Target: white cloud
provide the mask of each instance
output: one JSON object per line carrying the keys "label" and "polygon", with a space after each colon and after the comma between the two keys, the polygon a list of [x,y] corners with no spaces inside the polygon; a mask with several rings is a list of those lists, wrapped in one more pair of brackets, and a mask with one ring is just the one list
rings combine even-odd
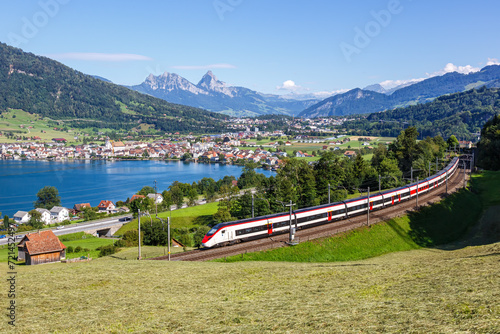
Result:
{"label": "white cloud", "polygon": [[185,65],[173,66],[171,67],[175,69],[190,70],[201,70],[222,69],[233,69],[238,68],[235,66],[230,64],[226,64],[222,63],[220,64],[200,65]]}
{"label": "white cloud", "polygon": [[96,53],[61,53],[59,54],[47,54],[44,56],[51,58],[60,60],[64,60],[68,59],[73,60],[96,61],[118,62],[127,61],[149,61],[154,59],[146,56],[134,54],[118,54]]}
{"label": "white cloud", "polygon": [[431,77],[443,75],[447,73],[456,72],[463,74],[467,74],[480,71],[480,68],[474,67],[470,65],[461,66],[457,66],[452,63],[447,63],[444,68],[431,74],[427,73],[427,77]]}
{"label": "white cloud", "polygon": [[344,93],[350,90],[348,89],[338,89],[340,90],[329,91],[325,91],[315,92],[311,94],[318,98],[325,98],[336,95]]}
{"label": "white cloud", "polygon": [[387,80],[380,83],[379,83],[384,89],[388,90],[394,88],[398,86],[406,85],[410,85],[425,80],[425,78],[419,78],[419,79],[399,80]]}
{"label": "white cloud", "polygon": [[301,86],[295,84],[295,82],[291,80],[286,80],[281,86],[277,86],[276,89],[281,90],[286,90],[294,92],[295,91],[303,89]]}
{"label": "white cloud", "polygon": [[498,59],[496,58],[488,58],[488,60],[486,64],[486,66],[495,65],[500,65],[500,63]]}
{"label": "white cloud", "polygon": [[[452,63],[447,63],[445,67],[435,72],[431,73],[426,73],[426,78],[420,78],[405,80],[387,80],[379,83],[384,89],[388,90],[398,86],[407,86],[412,84],[417,83],[426,79],[437,76],[441,76],[447,73],[457,72],[463,74],[467,74],[480,71],[480,68],[472,66],[473,65],[458,66]],[[491,65],[500,64],[498,60],[494,58],[488,58],[487,65]]]}

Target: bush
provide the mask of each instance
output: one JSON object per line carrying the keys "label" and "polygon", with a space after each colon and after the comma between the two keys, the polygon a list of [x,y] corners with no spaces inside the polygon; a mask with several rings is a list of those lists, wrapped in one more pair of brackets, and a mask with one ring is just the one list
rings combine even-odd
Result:
{"label": "bush", "polygon": [[74,252],[74,248],[72,246],[68,246],[66,250],[66,253],[73,253]]}
{"label": "bush", "polygon": [[75,253],[78,253],[82,251],[82,247],[81,246],[77,246],[74,250]]}
{"label": "bush", "polygon": [[200,247],[202,242],[202,240],[206,234],[211,229],[207,226],[200,226],[194,234],[193,239],[195,248],[196,247]]}
{"label": "bush", "polygon": [[89,252],[92,251],[88,248],[84,248],[83,251],[85,252]]}
{"label": "bush", "polygon": [[[131,247],[138,246],[139,235],[138,234],[138,230],[132,230],[125,232],[123,236],[123,241],[125,241],[126,245],[125,247]],[[144,234],[142,234],[141,237],[141,241],[143,241]]]}
{"label": "bush", "polygon": [[181,234],[183,235],[179,235],[177,240],[183,245],[186,247],[191,247],[192,243],[191,236],[190,234]]}
{"label": "bush", "polygon": [[99,257],[103,257],[106,256],[111,255],[117,252],[118,248],[118,247],[113,244],[114,245],[108,245],[97,248],[100,252],[99,253]]}
{"label": "bush", "polygon": [[128,242],[124,240],[121,239],[117,241],[113,244],[117,247],[129,247],[128,244]]}

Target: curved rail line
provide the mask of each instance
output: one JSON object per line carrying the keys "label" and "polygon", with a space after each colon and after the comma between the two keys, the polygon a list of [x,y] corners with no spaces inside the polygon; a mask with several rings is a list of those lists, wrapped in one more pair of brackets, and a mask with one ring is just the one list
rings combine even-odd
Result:
{"label": "curved rail line", "polygon": [[[282,247],[287,245],[288,238],[288,234],[285,233],[265,238],[258,239],[218,248],[199,249],[171,255],[171,260],[176,261],[205,261],[230,256]],[[296,238],[303,242],[319,238],[327,237],[355,229],[360,227],[367,226],[367,220],[366,215],[359,215],[345,219],[308,228],[296,231]],[[370,216],[369,225],[371,225],[397,217],[416,210],[416,199],[412,198],[395,206],[391,206],[380,210],[370,212]],[[438,201],[447,196],[445,185],[419,196],[419,207],[426,206]],[[453,193],[458,189],[463,187],[463,169],[458,167],[453,176],[449,179],[448,186],[448,193]],[[162,256],[153,258],[147,260],[168,260],[168,256]]]}

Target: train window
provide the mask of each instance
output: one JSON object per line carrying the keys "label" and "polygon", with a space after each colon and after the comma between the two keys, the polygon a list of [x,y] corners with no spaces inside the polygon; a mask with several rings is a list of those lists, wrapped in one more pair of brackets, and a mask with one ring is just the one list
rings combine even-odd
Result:
{"label": "train window", "polygon": [[213,235],[218,229],[215,227],[214,227],[206,234],[209,236]]}

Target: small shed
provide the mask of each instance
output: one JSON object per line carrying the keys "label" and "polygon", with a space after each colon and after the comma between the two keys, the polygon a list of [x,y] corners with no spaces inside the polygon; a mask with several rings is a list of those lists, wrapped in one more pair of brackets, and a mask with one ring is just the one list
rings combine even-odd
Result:
{"label": "small shed", "polygon": [[32,265],[45,263],[58,262],[65,258],[66,247],[57,237],[52,230],[47,230],[26,234],[21,240],[18,245],[18,260],[24,260],[27,265]]}

